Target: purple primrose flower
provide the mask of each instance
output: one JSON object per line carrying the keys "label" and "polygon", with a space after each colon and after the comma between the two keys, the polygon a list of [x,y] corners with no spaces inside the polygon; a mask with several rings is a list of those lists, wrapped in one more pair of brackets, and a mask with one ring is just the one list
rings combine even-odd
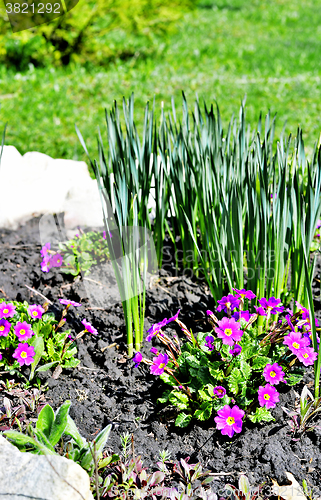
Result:
{"label": "purple primrose flower", "polygon": [[84,326],[86,331],[95,335],[98,335],[98,331],[85,319],[84,318],[81,322]]}
{"label": "purple primrose flower", "polygon": [[232,318],[234,318],[237,322],[239,319],[243,319],[247,322],[250,320],[251,316],[252,316],[248,310],[246,311],[236,311],[232,314]]}
{"label": "purple primrose flower", "polygon": [[41,319],[43,314],[46,311],[39,305],[33,304],[35,305],[30,305],[27,310],[30,316],[35,319]]}
{"label": "purple primrose flower", "polygon": [[49,272],[52,266],[51,261],[49,254],[47,255],[45,255],[42,262],[41,263],[41,270],[44,272]]}
{"label": "purple primrose flower", "polygon": [[257,306],[254,305],[254,307],[256,311],[256,313],[260,316],[267,316],[267,314],[264,309],[263,307]]}
{"label": "purple primrose flower", "polygon": [[234,349],[229,350],[229,353],[233,356],[231,357],[235,357],[239,355],[242,351],[242,347],[240,345],[236,344],[235,344],[233,348]]}
{"label": "purple primrose flower", "polygon": [[318,355],[314,350],[314,349],[310,347],[306,347],[306,348],[300,350],[296,353],[299,360],[301,362],[306,366],[308,366],[313,365],[318,356]]}
{"label": "purple primrose flower", "polygon": [[4,336],[5,337],[7,336],[9,332],[11,327],[11,323],[8,321],[4,319],[0,319],[0,336]]}
{"label": "purple primrose flower", "polygon": [[150,368],[150,370],[151,374],[156,375],[160,375],[164,372],[164,368],[165,368],[169,360],[167,354],[159,354],[158,357],[154,357],[153,359],[153,363]]}
{"label": "purple primrose flower", "polygon": [[152,340],[152,339],[159,331],[162,327],[177,319],[180,312],[180,310],[178,310],[178,311],[173,317],[169,318],[170,319],[165,318],[160,322],[153,325],[152,326],[147,332],[148,336],[147,334],[146,341],[149,342]]}
{"label": "purple primrose flower", "polygon": [[143,358],[141,353],[140,352],[136,352],[136,353],[132,359],[135,364],[135,368],[137,368],[142,360],[142,358]]}
{"label": "purple primrose flower", "polygon": [[233,290],[240,296],[237,298],[241,298],[244,302],[244,298],[246,298],[250,300],[256,298],[256,295],[250,290],[240,289],[233,288]]}
{"label": "purple primrose flower", "polygon": [[218,300],[218,304],[217,311],[221,311],[223,310],[228,313],[228,309],[232,311],[237,308],[239,307],[240,301],[238,298],[231,294],[222,297],[222,299]]}
{"label": "purple primrose flower", "polygon": [[158,355],[158,351],[157,348],[153,347],[150,349],[150,352],[156,355]]}
{"label": "purple primrose flower", "polygon": [[243,331],[239,329],[239,323],[236,322],[234,318],[224,318],[218,322],[218,326],[215,331],[216,331],[218,338],[222,339],[223,344],[233,346],[234,342],[240,341],[243,335]]}
{"label": "purple primrose flower", "polygon": [[205,344],[204,344],[210,351],[214,350],[214,344],[213,346],[214,340],[215,340],[213,336],[206,336],[205,340],[206,340]]}
{"label": "purple primrose flower", "polygon": [[279,312],[283,312],[285,307],[281,306],[281,300],[274,297],[271,297],[267,300],[266,298],[262,298],[258,300],[259,304],[264,308],[268,310],[273,315],[277,314]]}
{"label": "purple primrose flower", "polygon": [[81,305],[81,304],[74,301],[69,300],[65,299],[59,299],[59,300],[62,305],[66,305],[68,308],[69,306],[80,307]]}
{"label": "purple primrose flower", "polygon": [[264,369],[263,374],[266,381],[267,382],[272,385],[276,385],[282,382],[287,383],[284,379],[284,375],[285,375],[281,366],[276,363],[272,363],[274,364],[267,364],[265,368]]}
{"label": "purple primrose flower", "polygon": [[258,395],[259,403],[261,407],[266,406],[267,409],[273,408],[275,407],[277,402],[279,402],[279,394],[275,388],[269,384],[268,383],[265,387],[259,386]]}
{"label": "purple primrose flower", "polygon": [[2,302],[0,305],[0,318],[11,318],[14,316],[16,307],[12,303],[8,303]]}
{"label": "purple primrose flower", "polygon": [[219,398],[223,398],[224,397],[226,393],[226,389],[224,387],[220,386],[216,386],[213,390],[213,394]]}
{"label": "purple primrose flower", "polygon": [[19,340],[26,340],[30,338],[34,335],[34,333],[31,328],[31,327],[32,326],[25,321],[23,322],[17,322],[17,323],[14,327],[14,331]]}
{"label": "purple primrose flower", "polygon": [[302,337],[300,332],[291,332],[290,334],[285,337],[284,338],[283,344],[288,346],[292,353],[297,354],[300,350],[304,349],[309,346],[310,343],[308,339],[304,337]]}
{"label": "purple primrose flower", "polygon": [[242,429],[242,419],[245,413],[245,412],[235,405],[231,409],[229,405],[225,405],[223,408],[218,411],[218,416],[214,418],[218,430],[221,430],[222,435],[227,435],[231,438],[235,432],[240,433]]}
{"label": "purple primrose flower", "polygon": [[41,256],[44,257],[48,255],[48,250],[50,250],[51,246],[50,242],[49,242],[45,244],[42,248],[40,252]]}
{"label": "purple primrose flower", "polygon": [[17,360],[20,365],[21,366],[25,365],[29,365],[33,363],[35,354],[34,347],[30,346],[26,343],[20,343],[12,356]]}
{"label": "purple primrose flower", "polygon": [[63,259],[62,255],[58,253],[58,254],[53,255],[50,259],[51,268],[52,267],[61,267],[63,263]]}

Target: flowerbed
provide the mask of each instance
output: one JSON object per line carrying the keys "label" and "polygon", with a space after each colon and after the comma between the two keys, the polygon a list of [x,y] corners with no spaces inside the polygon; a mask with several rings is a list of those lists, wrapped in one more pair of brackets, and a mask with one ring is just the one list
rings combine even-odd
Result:
{"label": "flowerbed", "polygon": [[[33,288],[53,302],[48,309],[56,314],[57,320],[61,311],[59,299],[68,297],[83,305],[67,312],[72,331],[81,331],[84,316],[98,330],[98,335],[80,338],[76,341],[80,366],[62,372],[58,380],[51,378],[52,372],[39,372],[40,381],[49,388],[44,397],[56,409],[67,399],[73,401],[70,412],[82,435],[92,440],[94,435],[109,423],[114,424],[107,447],[114,452],[120,452],[119,435],[127,431],[134,435],[135,455],[141,454],[145,465],[154,465],[160,450],[167,449],[176,458],[191,456],[191,462],[201,461],[204,468],[210,469],[217,474],[213,486],[213,491],[219,491],[228,482],[236,485],[239,472],[247,473],[252,483],[257,485],[272,477],[280,483],[285,483],[285,471],[291,471],[301,484],[303,479],[316,488],[319,484],[321,461],[319,430],[303,434],[299,441],[293,441],[287,415],[283,412],[282,407],[293,408],[295,401],[294,391],[286,384],[279,384],[278,389],[280,402],[270,411],[275,421],[260,424],[247,422],[243,426],[242,433],[234,435],[232,439],[221,434],[214,422],[214,415],[207,421],[194,423],[182,429],[176,427],[177,409],[156,403],[164,391],[164,383],[150,373],[149,367],[135,369],[132,361],[127,358],[127,347],[124,341],[125,325],[121,304],[111,307],[108,311],[91,308],[86,296],[86,291],[82,280],[74,282],[73,277],[63,274],[56,268],[44,274],[40,268],[41,257],[36,236],[37,220],[14,232],[2,231],[1,239],[2,249],[0,260],[1,292],[7,303],[13,300],[26,301],[30,304],[43,303],[39,296],[23,285]],[[180,319],[195,334],[209,330],[206,311],[215,309],[215,303],[205,287],[179,275],[175,277],[175,268],[167,264],[166,270],[161,270],[161,280],[147,294],[147,308],[145,330],[180,309]],[[312,369],[306,368],[303,381],[296,389],[300,392],[304,384],[313,385]],[[142,353],[146,358],[150,357],[150,344],[143,343]],[[172,325],[168,325],[165,333],[172,334],[178,331]],[[319,296],[319,284],[314,281],[314,296]],[[25,376],[29,377],[29,367],[23,367]],[[318,261],[316,276],[319,280],[320,265]],[[315,308],[319,310],[319,303],[315,301]]]}

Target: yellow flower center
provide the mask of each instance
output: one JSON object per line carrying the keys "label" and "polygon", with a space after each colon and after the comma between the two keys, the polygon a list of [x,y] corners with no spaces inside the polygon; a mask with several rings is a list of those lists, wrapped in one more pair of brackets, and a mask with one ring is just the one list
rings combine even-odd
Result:
{"label": "yellow flower center", "polygon": [[308,358],[309,357],[308,353],[304,353],[303,356],[304,358]]}
{"label": "yellow flower center", "polygon": [[228,425],[233,425],[235,423],[235,419],[232,417],[228,417],[226,422],[227,422]]}
{"label": "yellow flower center", "polygon": [[161,363],[159,366],[160,369],[161,367],[161,369],[165,367],[165,363]]}
{"label": "yellow flower center", "polygon": [[33,316],[37,316],[38,315],[37,311],[33,311],[32,314]]}
{"label": "yellow flower center", "polygon": [[10,311],[8,309],[4,309],[3,313],[4,311],[4,314],[6,314]]}
{"label": "yellow flower center", "polygon": [[276,375],[275,371],[271,371],[270,374],[270,376],[274,378]]}
{"label": "yellow flower center", "polygon": [[20,356],[25,359],[26,357],[27,359],[27,352],[23,351],[24,352],[21,352]]}
{"label": "yellow flower center", "polygon": [[230,308],[231,307],[231,303],[229,302],[227,302],[226,305],[227,308]]}
{"label": "yellow flower center", "polygon": [[58,258],[57,263],[60,263],[60,259],[59,260]]}
{"label": "yellow flower center", "polygon": [[4,331],[4,326],[2,326],[4,325],[0,326],[0,331]]}
{"label": "yellow flower center", "polygon": [[270,399],[270,395],[268,394],[264,394],[264,398],[265,400],[269,400]]}
{"label": "yellow flower center", "polygon": [[21,329],[19,333],[22,335],[23,335],[27,332],[23,329]]}
{"label": "yellow flower center", "polygon": [[224,331],[225,335],[230,336],[231,336],[233,332],[232,333],[232,329],[228,328],[227,327]]}
{"label": "yellow flower center", "polygon": [[301,346],[296,342],[293,342],[292,346],[296,349],[297,349]]}

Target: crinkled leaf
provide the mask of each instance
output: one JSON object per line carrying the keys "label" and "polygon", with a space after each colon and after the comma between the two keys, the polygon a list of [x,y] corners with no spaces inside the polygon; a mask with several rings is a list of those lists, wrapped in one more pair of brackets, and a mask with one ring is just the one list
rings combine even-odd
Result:
{"label": "crinkled leaf", "polygon": [[286,379],[287,381],[287,385],[292,386],[298,384],[302,379],[304,375],[304,371],[302,370],[296,369],[296,370],[288,374],[287,373]]}
{"label": "crinkled leaf", "polygon": [[255,370],[263,370],[268,363],[271,363],[271,359],[265,356],[259,356],[253,360],[252,369]]}
{"label": "crinkled leaf", "polygon": [[180,409],[186,409],[188,406],[188,397],[186,394],[179,391],[172,391],[169,396],[169,400],[172,404],[176,406]]}
{"label": "crinkled leaf", "polygon": [[157,402],[161,403],[165,403],[168,402],[169,398],[169,396],[171,392],[170,390],[167,390],[163,393],[162,397],[157,399]]}
{"label": "crinkled leaf", "polygon": [[208,402],[203,402],[201,405],[200,409],[196,410],[193,416],[199,420],[203,421],[207,420],[211,416],[212,410],[212,404]]}
{"label": "crinkled leaf", "polygon": [[266,407],[260,407],[258,408],[257,408],[254,414],[250,415],[249,414],[249,418],[253,423],[265,421],[268,422],[276,419],[274,419],[274,418]]}
{"label": "crinkled leaf", "polygon": [[164,382],[172,386],[176,386],[177,384],[177,383],[173,377],[167,373],[165,372],[164,372],[160,375],[160,379]]}
{"label": "crinkled leaf", "polygon": [[52,338],[49,338],[46,343],[47,351],[50,358],[54,358],[55,352],[55,350]]}
{"label": "crinkled leaf", "polygon": [[228,379],[229,388],[234,395],[237,395],[240,389],[241,382],[244,380],[241,371],[236,367],[234,367]]}
{"label": "crinkled leaf", "polygon": [[62,364],[63,367],[66,368],[73,368],[79,365],[80,364],[80,360],[79,359],[71,358],[72,359],[64,360],[64,362]]}
{"label": "crinkled leaf", "polygon": [[251,367],[246,361],[242,360],[241,360],[240,364],[240,368],[243,375],[246,379],[249,379],[252,371]]}
{"label": "crinkled leaf", "polygon": [[181,427],[187,427],[191,421],[192,415],[181,412],[177,417],[175,423],[176,426]]}

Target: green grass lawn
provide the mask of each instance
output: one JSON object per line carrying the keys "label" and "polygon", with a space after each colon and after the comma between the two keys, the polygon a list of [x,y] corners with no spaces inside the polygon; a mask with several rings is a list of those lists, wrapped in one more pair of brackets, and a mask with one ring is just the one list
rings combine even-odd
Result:
{"label": "green grass lawn", "polygon": [[177,27],[177,31],[166,39],[160,39],[151,56],[138,55],[137,58],[87,70],[80,67],[61,69],[31,69],[27,74],[16,74],[2,68],[0,72],[0,127],[8,122],[6,144],[14,145],[21,153],[36,150],[57,158],[86,159],[75,132],[74,123],[81,130],[91,154],[96,155],[97,125],[104,131],[104,108],[109,109],[115,99],[119,101],[134,92],[136,123],[141,127],[146,100],[152,101],[155,94],[158,114],[163,100],[165,109],[170,109],[170,98],[174,95],[177,108],[181,108],[181,93],[183,89],[191,105],[196,94],[207,102],[217,101],[225,125],[233,113],[237,114],[241,100],[247,95],[247,117],[252,126],[256,125],[260,111],[265,115],[268,109],[277,114],[277,135],[287,119],[286,132],[295,134],[298,124],[303,128],[305,142],[310,152],[321,131],[321,12],[312,0],[215,0],[204,3],[196,11],[186,15]]}

